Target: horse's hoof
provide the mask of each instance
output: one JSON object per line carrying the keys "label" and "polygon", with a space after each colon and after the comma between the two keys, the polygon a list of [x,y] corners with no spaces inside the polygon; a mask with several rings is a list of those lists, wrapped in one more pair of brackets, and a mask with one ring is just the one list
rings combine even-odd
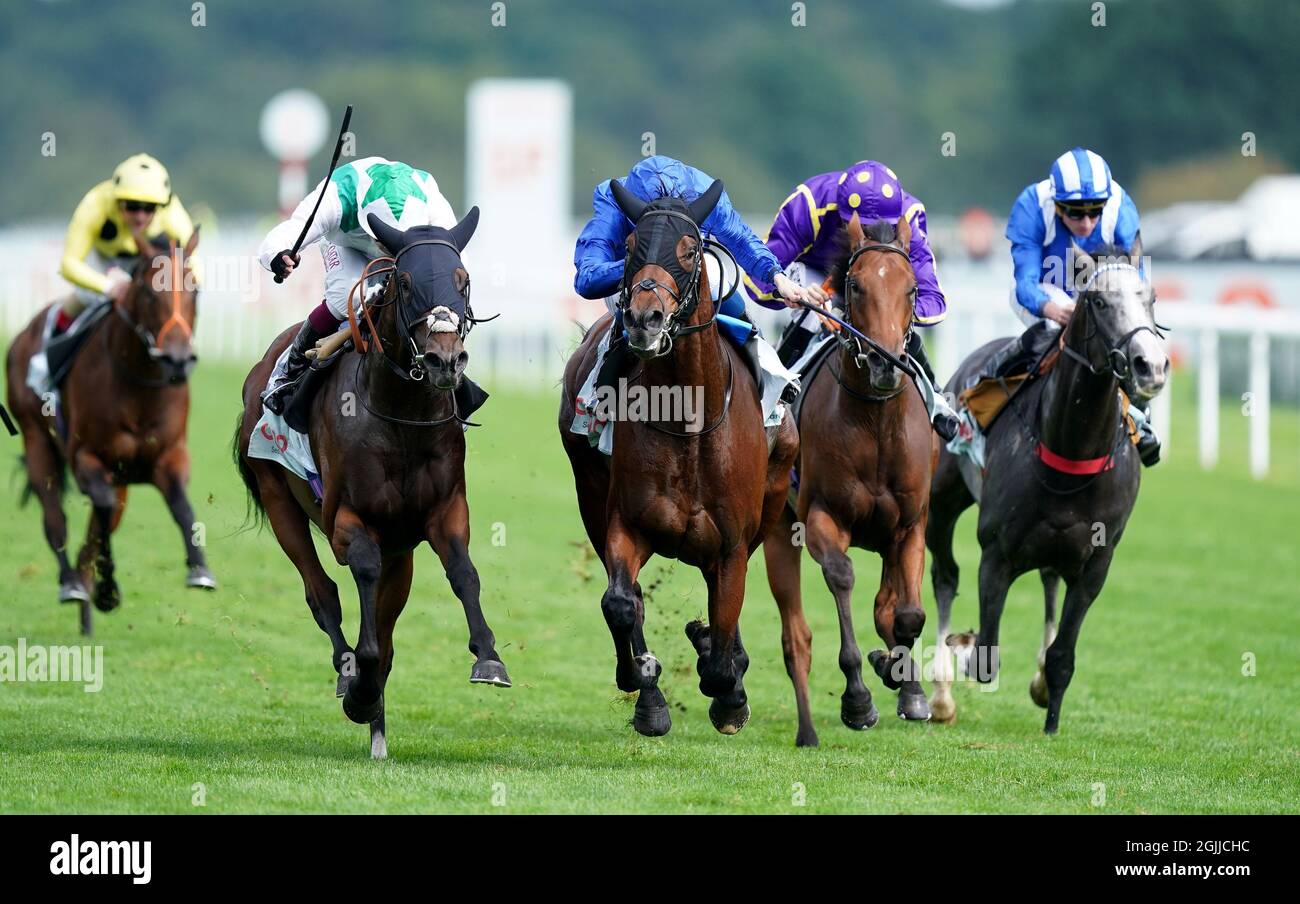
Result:
{"label": "horse's hoof", "polygon": [[74,577],[60,583],[59,590],[59,603],[74,603],[90,602],[90,597],[84,585],[79,578]]}
{"label": "horse's hoof", "polygon": [[852,730],[863,731],[874,727],[879,719],[879,713],[869,695],[864,700],[850,699],[847,695],[842,698],[841,715],[842,722]]}
{"label": "horse's hoof", "polygon": [[635,730],[641,735],[651,737],[659,737],[668,734],[671,728],[671,720],[668,708],[661,695],[658,702],[648,702],[643,705],[642,700],[638,700],[634,713],[632,724]]}
{"label": "horse's hoof", "polygon": [[508,688],[512,685],[504,664],[495,660],[479,660],[474,663],[471,671],[470,682],[477,684],[487,684],[498,687]]}
{"label": "horse's hoof", "polygon": [[687,623],[684,630],[686,635],[699,655],[704,655],[709,639],[709,627],[707,622],[698,619]]}
{"label": "horse's hoof", "polygon": [[809,729],[806,733],[801,730],[797,733],[795,743],[797,748],[811,747],[815,747],[819,746],[819,739],[814,729]]}
{"label": "horse's hoof", "polygon": [[217,581],[207,567],[199,565],[190,567],[185,584],[187,588],[193,588],[209,590],[216,590],[218,586]]}
{"label": "horse's hoof", "polygon": [[716,730],[725,735],[735,735],[744,728],[750,717],[750,709],[747,703],[743,704],[737,708],[731,708],[714,699],[709,708],[709,716]]}
{"label": "horse's hoof", "polygon": [[342,699],[342,708],[344,713],[350,721],[360,724],[368,724],[372,722],[382,714],[384,702],[382,693],[372,702],[365,704],[357,703],[350,687]]}
{"label": "horse's hoof", "polygon": [[887,689],[892,690],[899,690],[902,685],[904,678],[898,674],[900,661],[898,658],[889,655],[885,650],[871,650],[867,656],[868,662]]}
{"label": "horse's hoof", "polygon": [[897,707],[897,715],[904,720],[913,721],[929,721],[932,717],[932,712],[928,702],[923,692],[918,691],[911,693],[900,692]]}
{"label": "horse's hoof", "polygon": [[1044,675],[1040,670],[1031,681],[1029,690],[1031,698],[1035,704],[1041,708],[1047,709],[1048,703],[1048,691]]}
{"label": "horse's hoof", "polygon": [[103,612],[113,611],[121,605],[121,596],[120,589],[115,581],[102,581],[96,584],[93,602],[95,607]]}
{"label": "horse's hoof", "polygon": [[955,724],[956,718],[956,707],[950,693],[943,698],[937,693],[929,700],[931,712],[931,721],[942,724],[949,725]]}

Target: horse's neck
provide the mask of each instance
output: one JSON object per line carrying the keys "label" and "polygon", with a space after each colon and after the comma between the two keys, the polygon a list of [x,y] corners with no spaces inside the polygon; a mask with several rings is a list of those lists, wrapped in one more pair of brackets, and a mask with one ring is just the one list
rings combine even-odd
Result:
{"label": "horse's neck", "polygon": [[103,324],[107,355],[112,358],[109,378],[120,383],[130,382],[136,392],[165,388],[152,386],[152,382],[159,378],[158,369],[140,338],[115,308],[104,317],[108,322]]}
{"label": "horse's neck", "polygon": [[[1041,440],[1051,451],[1067,458],[1080,459],[1096,458],[1107,454],[1114,445],[1117,428],[1116,405],[1118,382],[1106,364],[1101,374],[1094,374],[1083,364],[1071,356],[1063,353],[1048,378],[1040,399],[1041,419]],[[1088,359],[1088,348],[1084,337],[1088,334],[1087,309],[1081,305],[1066,330],[1065,343],[1083,358]]]}

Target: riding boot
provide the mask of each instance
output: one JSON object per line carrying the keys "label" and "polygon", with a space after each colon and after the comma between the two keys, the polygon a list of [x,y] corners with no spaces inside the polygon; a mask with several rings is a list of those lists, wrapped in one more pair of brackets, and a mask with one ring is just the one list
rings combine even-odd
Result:
{"label": "riding boot", "polygon": [[1160,461],[1161,446],[1160,439],[1152,427],[1149,409],[1140,408],[1134,405],[1130,405],[1129,413],[1134,419],[1138,432],[1137,450],[1140,460],[1144,467],[1152,467]]}
{"label": "riding boot", "polygon": [[626,362],[627,356],[627,344],[623,336],[623,327],[621,314],[616,313],[611,325],[607,351],[600,368],[595,386],[597,391],[602,387],[613,387]]}
{"label": "riding boot", "polygon": [[304,321],[290,348],[284,371],[279,381],[262,394],[262,401],[265,408],[278,415],[283,415],[288,391],[295,385],[311,364],[306,354],[324,335],[317,333],[308,319]]}
{"label": "riding boot", "polygon": [[1026,371],[1039,361],[1059,336],[1060,326],[1052,321],[1043,319],[1026,329],[1022,334],[1011,340],[986,361],[978,379],[990,378],[994,379],[1008,377]]}
{"label": "riding boot", "polygon": [[457,414],[462,419],[467,419],[486,402],[489,397],[488,393],[467,376],[463,375],[461,380],[454,392]]}
{"label": "riding boot", "polygon": [[958,417],[939,388],[923,344],[918,333],[913,331],[909,339],[906,352],[921,368],[923,377],[928,380],[930,391],[927,395],[927,407],[933,429],[946,442],[951,441],[957,434],[960,424]]}
{"label": "riding boot", "polygon": [[777,351],[782,364],[790,368],[799,360],[806,351],[812,339],[819,331],[818,329],[809,330],[805,328],[804,319],[815,316],[804,310],[800,316],[793,318],[782,334]]}

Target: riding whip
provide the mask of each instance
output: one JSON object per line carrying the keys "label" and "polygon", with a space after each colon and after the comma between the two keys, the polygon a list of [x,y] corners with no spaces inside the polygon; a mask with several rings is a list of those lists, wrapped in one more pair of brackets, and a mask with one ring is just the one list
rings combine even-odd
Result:
{"label": "riding whip", "polygon": [[[329,178],[337,165],[343,144],[344,138],[350,123],[353,107],[349,104],[346,109],[329,168],[326,175],[311,214],[307,219],[294,245],[290,256],[296,260],[300,249],[308,231],[317,213],[325,192],[328,187]],[[283,276],[275,275],[274,282],[278,284],[283,282]]]}

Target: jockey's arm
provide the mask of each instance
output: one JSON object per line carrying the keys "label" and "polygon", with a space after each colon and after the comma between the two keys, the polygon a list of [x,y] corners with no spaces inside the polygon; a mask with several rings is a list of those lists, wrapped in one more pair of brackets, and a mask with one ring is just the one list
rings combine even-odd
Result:
{"label": "jockey's arm", "polygon": [[111,201],[111,196],[97,187],[89,192],[78,205],[68,227],[59,271],[62,276],[77,287],[103,295],[107,293],[110,283],[110,279],[85,262],[92,249],[95,238],[104,222],[111,213],[111,209],[105,209],[105,196]]}
{"label": "jockey's arm", "polygon": [[258,253],[259,262],[266,270],[272,270],[271,263],[276,254],[292,248],[312,212],[323,184],[326,191],[316,215],[300,247],[307,247],[320,239],[327,233],[340,227],[343,213],[337,186],[330,178],[323,183],[319,183],[302,199],[288,219],[283,221],[271,229],[263,240]]}
{"label": "jockey's arm", "polygon": [[[811,246],[815,239],[812,215],[808,203],[808,191],[802,184],[786,200],[776,214],[765,243],[782,271]],[[746,273],[746,282],[752,298],[766,307],[778,308],[785,307],[770,281],[757,278]]]}
{"label": "jockey's arm", "polygon": [[[751,274],[754,281],[759,284],[772,285],[783,269],[773,253],[744,222],[732,206],[729,199],[724,191],[716,207],[704,224],[734,257],[745,274]],[[764,306],[783,306],[769,300]]]}
{"label": "jockey's arm", "polygon": [[911,232],[909,254],[917,284],[917,297],[913,321],[920,326],[930,326],[941,322],[946,316],[947,306],[944,294],[939,284],[934,256],[928,242],[925,209],[921,202],[916,202],[914,211],[910,212],[909,221]]}
{"label": "jockey's arm", "polygon": [[1013,208],[1008,221],[1006,236],[1011,243],[1016,297],[1017,304],[1034,316],[1042,316],[1042,305],[1049,300],[1040,286],[1043,278],[1043,242],[1045,231],[1033,186],[1021,193]]}
{"label": "jockey's arm", "polygon": [[605,298],[617,291],[622,280],[626,255],[626,239],[631,230],[626,217],[613,200],[606,183],[602,183],[593,193],[593,215],[581,232],[576,243],[574,258],[575,271],[574,288],[581,297],[594,300]]}

